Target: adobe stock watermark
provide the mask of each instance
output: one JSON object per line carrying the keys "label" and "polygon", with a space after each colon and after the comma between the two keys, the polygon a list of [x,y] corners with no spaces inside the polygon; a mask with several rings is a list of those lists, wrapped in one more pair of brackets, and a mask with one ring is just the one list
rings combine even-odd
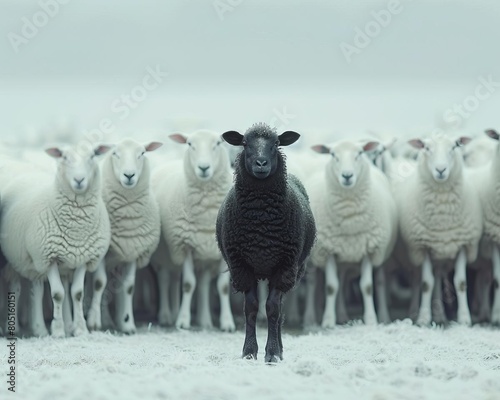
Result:
{"label": "adobe stock watermark", "polygon": [[286,106],[282,106],[281,110],[274,108],[273,111],[273,117],[270,119],[269,124],[272,127],[276,127],[278,134],[286,129],[286,126],[290,124],[290,122],[296,118],[296,115],[287,112]]}
{"label": "adobe stock watermark", "polygon": [[143,76],[141,83],[134,87],[128,92],[113,100],[110,104],[110,112],[109,116],[101,119],[96,128],[88,130],[84,130],[85,139],[80,142],[78,146],[85,151],[92,149],[96,144],[105,142],[105,136],[113,133],[116,129],[116,121],[127,119],[133,110],[138,108],[138,106],[148,98],[149,94],[158,88],[169,74],[161,69],[161,65],[156,65],[154,68],[149,65],[146,69],[146,75]]}
{"label": "adobe stock watermark", "polygon": [[212,3],[214,8],[214,9],[218,16],[220,20],[220,21],[224,21],[226,13],[231,13],[245,0],[216,0]]}
{"label": "adobe stock watermark", "polygon": [[454,104],[443,113],[443,121],[451,128],[459,128],[463,126],[464,122],[474,114],[479,108],[481,103],[488,100],[496,91],[500,86],[500,81],[495,81],[491,74],[486,77],[481,76],[477,78],[478,83],[472,94],[463,99],[463,101]]}
{"label": "adobe stock watermark", "polygon": [[15,53],[19,53],[21,45],[26,45],[39,34],[40,30],[44,28],[49,22],[59,14],[62,6],[67,4],[72,0],[39,0],[38,5],[40,9],[30,17],[25,16],[21,18],[22,25],[19,33],[13,32],[12,31],[7,34],[7,37]]}
{"label": "adobe stock watermark", "polygon": [[382,31],[390,25],[393,20],[393,17],[402,13],[404,9],[403,3],[413,1],[411,0],[389,0],[385,9],[370,12],[373,18],[365,24],[362,29],[358,26],[354,28],[355,35],[352,44],[345,42],[340,42],[340,48],[347,62],[350,64],[354,55],[358,55],[371,44],[374,39],[380,35]]}

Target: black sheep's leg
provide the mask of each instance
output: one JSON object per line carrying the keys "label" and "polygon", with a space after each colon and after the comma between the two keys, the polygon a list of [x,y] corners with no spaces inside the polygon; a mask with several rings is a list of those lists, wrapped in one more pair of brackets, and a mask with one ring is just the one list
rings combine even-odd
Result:
{"label": "black sheep's leg", "polygon": [[280,325],[282,321],[281,308],[283,292],[274,287],[270,287],[270,290],[266,305],[266,309],[268,321],[268,337],[266,347],[265,361],[269,363],[278,361],[278,359],[282,359],[281,330],[281,326]]}
{"label": "black sheep's leg", "polygon": [[259,305],[257,290],[257,281],[254,281],[250,290],[245,292],[244,306],[244,310],[246,322],[245,326],[246,328],[246,334],[242,357],[249,359],[257,359],[258,347],[256,335],[256,323]]}
{"label": "black sheep's leg", "polygon": [[282,294],[282,298],[280,302],[280,315],[278,325],[278,340],[280,352],[279,353],[279,357],[282,361],[283,359],[283,352],[282,333],[282,329],[284,321],[284,314],[282,311],[282,306],[284,298]]}

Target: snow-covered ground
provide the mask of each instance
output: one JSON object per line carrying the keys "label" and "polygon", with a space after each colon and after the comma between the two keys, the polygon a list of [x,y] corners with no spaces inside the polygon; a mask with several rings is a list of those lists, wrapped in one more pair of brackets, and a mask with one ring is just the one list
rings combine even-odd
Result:
{"label": "snow-covered ground", "polygon": [[[500,330],[490,328],[453,326],[447,329],[417,327],[405,320],[386,326],[369,327],[359,324],[337,328],[331,331],[300,335],[284,334],[285,360],[276,366],[265,365],[263,358],[266,335],[262,327],[259,334],[260,359],[256,361],[243,360],[239,357],[244,337],[243,332],[224,334],[217,332],[148,330],[144,328],[135,336],[118,336],[108,333],[94,333],[87,336],[60,340],[49,338],[19,340],[17,344],[17,359],[18,363],[16,395],[0,397],[31,400],[112,399],[225,399],[229,400],[252,399],[350,399],[397,400],[431,399],[500,400]],[[2,345],[2,354],[7,350]]]}

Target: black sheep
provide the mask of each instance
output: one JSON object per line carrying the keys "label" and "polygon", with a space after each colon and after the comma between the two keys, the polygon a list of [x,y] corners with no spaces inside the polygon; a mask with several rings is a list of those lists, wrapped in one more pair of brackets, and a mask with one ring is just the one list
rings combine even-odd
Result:
{"label": "black sheep", "polygon": [[235,163],[235,182],[218,213],[216,232],[219,247],[223,256],[229,267],[232,283],[236,291],[244,292],[245,298],[246,337],[243,352],[243,358],[257,358],[256,321],[258,310],[257,280],[267,279],[269,283],[269,294],[266,304],[268,324],[268,334],[265,362],[276,362],[284,357],[281,336],[283,295],[295,286],[304,275],[306,260],[309,255],[315,239],[316,229],[307,194],[301,182],[294,175],[287,175],[285,158],[278,147],[293,144],[301,135],[292,131],[287,131],[279,135],[266,124],[255,124],[243,135],[235,131],[228,131],[222,135],[225,141],[234,146],[244,146]]}

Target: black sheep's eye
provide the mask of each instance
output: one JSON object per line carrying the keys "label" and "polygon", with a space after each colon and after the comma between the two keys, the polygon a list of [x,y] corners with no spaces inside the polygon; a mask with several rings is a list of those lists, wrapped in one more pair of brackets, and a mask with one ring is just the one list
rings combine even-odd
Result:
{"label": "black sheep's eye", "polygon": [[279,140],[275,142],[274,146],[277,147],[278,147],[280,143]]}
{"label": "black sheep's eye", "polygon": [[241,144],[242,144],[243,147],[247,146],[247,143],[244,139]]}

